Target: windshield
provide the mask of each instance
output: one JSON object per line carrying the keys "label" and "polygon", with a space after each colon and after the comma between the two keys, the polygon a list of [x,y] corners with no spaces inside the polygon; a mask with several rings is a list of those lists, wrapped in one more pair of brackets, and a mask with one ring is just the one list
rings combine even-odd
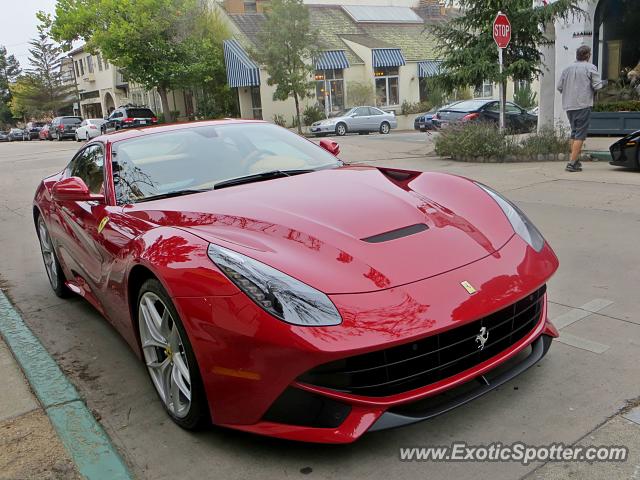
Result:
{"label": "windshield", "polygon": [[229,124],[209,126],[194,126],[178,130],[156,133],[116,142],[113,148],[113,177],[118,204],[132,203],[151,197],[186,190],[211,189],[221,181],[278,170],[284,171],[332,168],[340,165],[340,161],[334,156],[307,140],[285,129],[269,124]]}

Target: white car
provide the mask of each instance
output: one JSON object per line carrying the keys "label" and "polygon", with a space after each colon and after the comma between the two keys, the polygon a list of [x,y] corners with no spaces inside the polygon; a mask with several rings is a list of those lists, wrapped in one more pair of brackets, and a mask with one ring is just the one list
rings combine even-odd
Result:
{"label": "white car", "polygon": [[383,134],[388,134],[391,129],[397,128],[397,120],[394,114],[383,111],[375,107],[363,106],[352,108],[335,116],[328,119],[313,123],[310,130],[314,135],[319,136],[330,134],[335,134],[339,136],[343,136],[349,132],[367,133],[370,132],[379,132]]}
{"label": "white car", "polygon": [[106,121],[103,119],[85,119],[76,130],[75,135],[76,141],[89,140],[100,135],[102,132],[102,126]]}

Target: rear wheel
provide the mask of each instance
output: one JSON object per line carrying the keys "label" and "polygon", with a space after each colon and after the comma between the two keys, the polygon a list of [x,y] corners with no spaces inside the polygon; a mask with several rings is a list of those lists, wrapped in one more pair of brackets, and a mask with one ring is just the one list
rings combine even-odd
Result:
{"label": "rear wheel", "polygon": [[209,415],[206,397],[195,356],[184,327],[170,298],[158,280],[149,278],[142,286],[139,293],[137,305],[139,334],[144,359],[153,384],[165,409],[175,423],[189,430],[201,428],[209,423]]}
{"label": "rear wheel", "polygon": [[51,287],[57,296],[63,298],[70,296],[71,292],[65,284],[66,279],[58,260],[55,251],[52,241],[42,215],[38,215],[37,224],[37,232],[47,275],[49,279]]}
{"label": "rear wheel", "polygon": [[390,125],[389,123],[385,121],[380,125],[380,133],[383,134],[389,134],[390,132]]}
{"label": "rear wheel", "polygon": [[346,135],[347,131],[347,127],[346,124],[342,123],[338,123],[338,124],[336,127],[336,135],[341,136],[342,136]]}

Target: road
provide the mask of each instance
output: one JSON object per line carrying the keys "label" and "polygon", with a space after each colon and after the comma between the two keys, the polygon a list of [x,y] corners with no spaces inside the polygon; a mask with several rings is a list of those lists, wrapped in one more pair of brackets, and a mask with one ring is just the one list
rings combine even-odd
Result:
{"label": "road", "polygon": [[[400,463],[398,447],[447,445],[456,440],[476,444],[524,442],[535,445],[563,442],[568,444],[622,438],[619,430],[629,427],[606,422],[640,394],[638,366],[640,355],[640,317],[637,306],[640,281],[640,172],[619,170],[604,163],[586,163],[582,173],[566,173],[561,163],[511,164],[462,164],[433,157],[431,140],[424,134],[394,132],[390,135],[350,136],[338,139],[344,160],[465,175],[489,184],[513,199],[539,227],[560,257],[561,268],[549,284],[550,314],[562,327],[563,342],[555,342],[549,354],[540,364],[497,391],[434,420],[391,431],[368,434],[354,444],[343,446],[308,445],[259,437],[222,429],[194,434],[183,431],[167,419],[142,365],[112,328],[83,299],[60,300],[50,291],[33,227],[31,201],[40,178],[62,169],[79,146],[72,142],[39,142],[0,144],[0,284],[20,311],[27,323],[73,381],[138,477],[157,480],[175,478],[311,478],[324,479],[357,478],[402,480],[415,478],[500,479],[552,476],[555,466],[523,465],[516,463]],[[630,478],[635,464],[622,465],[624,478]],[[636,450],[635,465],[640,463]]]}

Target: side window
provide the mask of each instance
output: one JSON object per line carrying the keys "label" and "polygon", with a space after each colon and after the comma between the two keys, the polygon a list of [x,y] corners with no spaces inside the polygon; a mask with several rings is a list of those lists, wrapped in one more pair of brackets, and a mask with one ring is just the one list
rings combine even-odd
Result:
{"label": "side window", "polygon": [[357,108],[355,113],[357,117],[368,116],[369,114],[369,109],[366,107],[359,107],[361,108]]}
{"label": "side window", "polygon": [[522,114],[521,109],[514,104],[507,102],[506,105],[505,109],[506,113],[517,114]]}
{"label": "side window", "polygon": [[104,159],[103,150],[100,145],[93,145],[80,152],[74,159],[67,168],[70,169],[70,176],[75,176],[81,178],[89,188],[90,192],[97,194],[102,193],[104,182]]}
{"label": "side window", "polygon": [[485,110],[493,112],[499,112],[500,110],[500,106],[499,102],[491,102],[486,108],[485,106]]}
{"label": "side window", "polygon": [[369,106],[370,115],[383,115],[384,113],[384,112],[376,108],[370,107]]}
{"label": "side window", "polygon": [[83,120],[80,125],[81,126],[85,126],[87,125],[87,121],[85,120]]}

